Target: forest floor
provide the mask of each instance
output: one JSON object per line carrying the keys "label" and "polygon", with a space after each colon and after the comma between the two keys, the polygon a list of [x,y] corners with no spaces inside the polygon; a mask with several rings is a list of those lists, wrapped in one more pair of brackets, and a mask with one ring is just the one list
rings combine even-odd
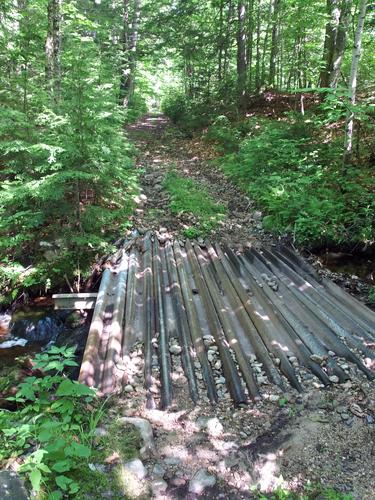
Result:
{"label": "forest floor", "polygon": [[[163,499],[222,498],[226,499],[261,498],[259,490],[270,492],[280,489],[303,492],[307,498],[317,498],[321,489],[334,488],[343,494],[352,493],[348,498],[371,499],[375,497],[373,474],[375,463],[375,386],[350,365],[351,381],[322,389],[311,384],[302,395],[291,390],[283,394],[269,384],[267,398],[243,408],[234,408],[229,400],[222,401],[214,408],[204,397],[197,406],[192,405],[183,371],[176,361],[173,367],[172,378],[176,397],[173,407],[167,411],[147,410],[141,384],[134,395],[120,397],[110,411],[113,416],[118,415],[144,417],[152,425],[155,438],[156,450],[152,455],[142,457],[153,497]],[[262,214],[255,209],[251,201],[225,178],[210,162],[214,156],[208,145],[197,139],[186,139],[161,116],[148,116],[129,128],[128,133],[139,150],[137,165],[142,171],[142,190],[133,224],[141,233],[149,229],[159,232],[161,237],[184,238],[184,231],[195,222],[189,215],[172,213],[170,206],[170,195],[164,188],[165,175],[172,168],[181,176],[196,180],[216,201],[226,206],[227,216],[216,228],[215,239],[233,244],[273,243],[273,238],[262,229]],[[134,356],[142,354],[140,346]],[[285,496],[275,496],[271,498],[290,498]]]}

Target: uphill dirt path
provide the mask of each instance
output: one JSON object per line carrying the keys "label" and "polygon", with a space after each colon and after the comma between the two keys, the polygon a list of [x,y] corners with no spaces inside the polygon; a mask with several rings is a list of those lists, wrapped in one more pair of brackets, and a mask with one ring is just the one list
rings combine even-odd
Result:
{"label": "uphill dirt path", "polygon": [[[280,498],[271,494],[279,487],[294,491],[303,491],[308,483],[321,484],[320,488],[312,487],[304,498],[329,498],[319,493],[327,488],[334,488],[343,494],[352,493],[354,499],[371,499],[375,497],[373,474],[375,463],[375,393],[374,386],[357,372],[355,366],[350,366],[351,381],[324,389],[311,380],[301,395],[291,388],[284,393],[270,383],[263,386],[261,400],[239,408],[234,408],[225,390],[217,405],[211,405],[202,387],[198,404],[194,406],[188,392],[188,385],[179,356],[172,355],[171,373],[174,401],[169,410],[147,409],[142,376],[143,370],[143,344],[138,344],[130,355],[136,374],[129,391],[118,397],[110,410],[114,418],[119,416],[142,418],[151,424],[154,437],[154,448],[141,454],[142,467],[139,485],[135,484],[134,498],[183,499],[209,498],[238,499],[260,499],[260,491],[269,493],[269,498]],[[184,138],[173,128],[165,117],[148,115],[128,129],[128,135],[138,149],[137,167],[143,170],[141,177],[142,190],[133,224],[140,233],[153,229],[161,238],[182,237],[182,232],[196,222],[188,215],[174,216],[169,209],[169,196],[163,186],[166,173],[173,167],[181,175],[195,180],[208,191],[213,199],[227,206],[227,217],[215,232],[214,239],[234,245],[272,243],[272,239],[263,230],[260,215],[249,200],[209,163],[214,154],[201,140]],[[214,341],[206,338],[205,342],[215,367],[215,380],[218,388],[222,386],[220,361]],[[256,366],[255,370],[262,374],[262,366]]]}
{"label": "uphill dirt path", "polygon": [[184,213],[176,215],[170,211],[170,196],[163,186],[168,171],[175,171],[178,175],[195,181],[198,187],[206,191],[214,202],[225,207],[226,215],[210,236],[217,241],[234,245],[251,245],[259,241],[271,243],[272,239],[263,229],[261,220],[262,216],[261,212],[255,209],[251,200],[228,180],[223,173],[211,164],[216,155],[211,146],[198,138],[185,138],[164,115],[147,115],[127,129],[128,135],[139,151],[136,166],[144,172],[141,178],[142,193],[140,199],[140,203],[133,221],[135,228],[142,232],[146,230],[159,230],[164,227],[171,236],[183,235],[185,229],[200,226],[192,214]]}

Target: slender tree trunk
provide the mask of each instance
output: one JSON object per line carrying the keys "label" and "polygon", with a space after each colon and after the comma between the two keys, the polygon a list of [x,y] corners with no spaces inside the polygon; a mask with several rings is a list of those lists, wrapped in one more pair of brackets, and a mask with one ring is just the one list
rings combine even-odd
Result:
{"label": "slender tree trunk", "polygon": [[48,24],[47,35],[45,45],[45,54],[46,58],[45,71],[46,80],[48,88],[55,101],[59,101],[61,86],[61,68],[60,64],[61,42],[61,0],[49,0],[47,9],[48,15]]}
{"label": "slender tree trunk", "polygon": [[245,28],[246,20],[246,8],[244,0],[239,0],[237,5],[238,9],[238,20],[237,43],[237,77],[238,99],[238,108],[243,114],[246,110],[246,83],[247,69],[246,46],[246,32]]}
{"label": "slender tree trunk", "polygon": [[278,53],[279,33],[279,14],[281,6],[281,0],[274,0],[272,5],[273,19],[271,41],[270,63],[269,70],[269,76],[268,83],[270,87],[275,87],[276,66],[276,62]]}
{"label": "slender tree trunk", "polygon": [[343,0],[339,23],[337,33],[335,46],[333,52],[332,63],[332,67],[330,77],[330,87],[335,88],[337,87],[339,81],[342,63],[346,45],[347,33],[349,28],[351,17],[352,0]]}
{"label": "slender tree trunk", "polygon": [[362,36],[367,6],[367,0],[360,0],[359,9],[359,14],[357,27],[355,35],[350,76],[349,85],[349,107],[346,119],[344,152],[343,161],[343,167],[345,168],[351,160],[353,147],[353,133],[355,113],[354,112],[354,106],[356,102],[356,98],[357,80],[359,63],[361,55]]}
{"label": "slender tree trunk", "polygon": [[224,26],[223,19],[224,1],[222,0],[220,4],[219,11],[219,29],[218,50],[218,79],[220,83],[222,79],[223,67],[222,69],[223,63],[223,48],[224,42],[223,38]]}
{"label": "slender tree trunk", "polygon": [[254,0],[250,0],[248,6],[248,24],[247,47],[247,54],[248,76],[248,83],[249,89],[253,89],[252,83],[253,77],[252,79],[253,74],[252,67],[253,60],[254,30]]}
{"label": "slender tree trunk", "polygon": [[325,37],[323,55],[323,67],[320,74],[320,86],[323,88],[329,87],[330,83],[330,77],[333,66],[333,57],[340,17],[340,0],[327,0],[327,14],[329,19],[326,25]]}
{"label": "slender tree trunk", "polygon": [[262,87],[265,83],[266,79],[266,56],[267,50],[270,31],[272,12],[273,0],[271,0],[269,4],[269,9],[268,20],[267,22],[265,35],[263,43],[262,60],[261,81],[261,85]]}
{"label": "slender tree trunk", "polygon": [[123,58],[122,71],[120,85],[120,99],[123,106],[126,107],[131,103],[134,93],[135,73],[137,60],[136,56],[138,40],[138,35],[141,6],[141,0],[134,0],[133,16],[131,26],[129,24],[130,14],[129,16],[130,5],[129,0],[123,0]]}
{"label": "slender tree trunk", "polygon": [[260,42],[261,20],[261,10],[260,1],[258,0],[257,17],[257,24],[256,31],[257,29],[256,48],[256,60],[255,77],[255,81],[256,93],[259,94],[261,85],[260,82]]}

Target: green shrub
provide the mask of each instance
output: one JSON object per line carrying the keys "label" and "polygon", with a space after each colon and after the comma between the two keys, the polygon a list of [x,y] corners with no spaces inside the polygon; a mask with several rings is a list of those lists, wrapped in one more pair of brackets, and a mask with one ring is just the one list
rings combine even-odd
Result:
{"label": "green shrub", "polygon": [[50,351],[37,355],[35,359],[35,369],[41,369],[44,377],[28,376],[20,383],[16,395],[7,399],[17,404],[19,410],[12,412],[4,411],[0,413],[0,463],[12,457],[23,456],[23,461],[20,472],[26,476],[36,494],[42,491],[50,493],[49,498],[58,499],[68,494],[73,495],[77,493],[79,486],[75,478],[76,472],[83,464],[87,464],[92,452],[92,442],[96,426],[103,413],[103,408],[97,405],[88,412],[88,405],[95,405],[96,396],[94,391],[86,386],[70,380],[62,374],[66,367],[76,366],[73,349],[52,347]]}
{"label": "green shrub", "polygon": [[265,228],[278,234],[291,233],[299,244],[319,244],[370,241],[374,236],[375,202],[372,194],[374,187],[374,178],[364,169],[348,169],[344,175],[340,166],[331,160],[340,156],[340,149],[333,141],[328,145],[321,145],[319,139],[315,137],[304,123],[293,120],[291,124],[287,122],[263,121],[255,135],[245,138],[241,143],[238,151],[224,157],[221,163],[225,172],[243,186],[251,196],[264,210],[266,214],[264,221]]}

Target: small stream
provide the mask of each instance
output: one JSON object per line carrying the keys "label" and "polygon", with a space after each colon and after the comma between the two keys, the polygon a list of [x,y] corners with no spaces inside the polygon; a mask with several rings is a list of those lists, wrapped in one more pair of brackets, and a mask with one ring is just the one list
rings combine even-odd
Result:
{"label": "small stream", "polygon": [[335,273],[338,273],[358,278],[365,281],[371,285],[375,285],[375,256],[354,256],[349,254],[337,252],[327,252],[320,255],[319,259],[326,268]]}
{"label": "small stream", "polygon": [[55,311],[50,308],[43,308],[33,307],[18,310],[12,314],[6,313],[0,314],[0,367],[13,365],[16,357],[23,356],[32,356],[56,340],[63,330],[65,321],[70,312],[63,311]]}

